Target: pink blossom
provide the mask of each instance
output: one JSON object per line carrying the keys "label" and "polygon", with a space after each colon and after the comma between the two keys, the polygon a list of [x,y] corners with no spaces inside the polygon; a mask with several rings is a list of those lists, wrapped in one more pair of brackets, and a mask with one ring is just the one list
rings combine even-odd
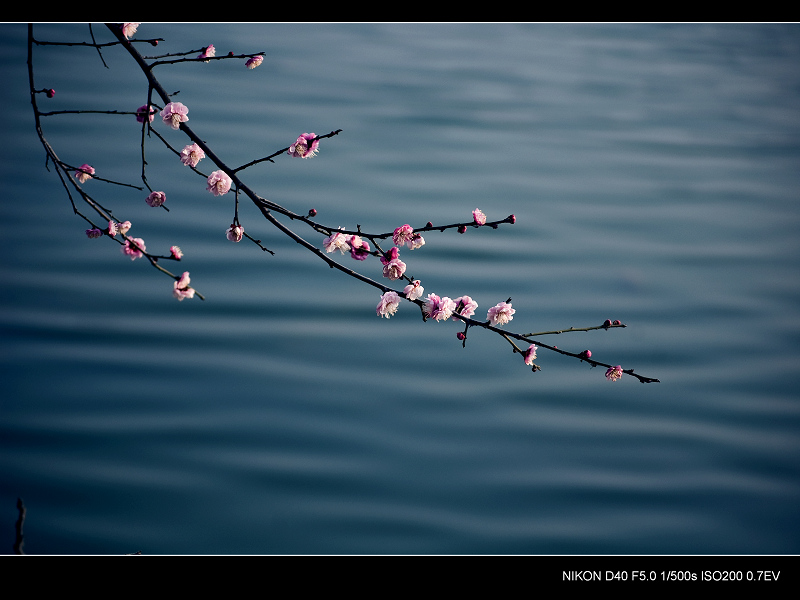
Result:
{"label": "pink blossom", "polygon": [[83,164],[82,166],[77,169],[74,175],[78,181],[82,184],[91,179],[95,172],[94,168],[87,164]]}
{"label": "pink blossom", "polygon": [[343,255],[345,251],[350,249],[346,236],[340,232],[332,232],[332,234],[324,239],[323,245],[327,253],[330,253],[339,250]]}
{"label": "pink blossom", "polygon": [[144,123],[146,117],[149,118],[149,122],[152,123],[154,119],[155,115],[155,109],[151,106],[146,105],[142,105],[137,109],[136,114],[136,118],[138,123]]}
{"label": "pink blossom", "polygon": [[180,278],[174,282],[173,296],[180,301],[186,298],[190,299],[194,297],[195,291],[193,288],[189,287],[190,281],[189,272],[184,272]]}
{"label": "pink blossom", "polygon": [[[456,308],[455,311],[462,316],[469,318],[475,313],[478,303],[470,297],[465,295],[454,300]],[[463,304],[462,308],[459,311],[458,307]],[[455,316],[452,320],[459,320]]]}
{"label": "pink blossom", "polygon": [[[209,45],[197,58],[202,59],[213,57],[215,56],[215,48],[213,45]],[[203,61],[207,63],[211,61],[205,60]]]}
{"label": "pink blossom", "polygon": [[611,381],[615,381],[622,377],[623,373],[623,369],[620,365],[614,366],[616,367],[611,367],[607,370],[605,375],[607,379]]}
{"label": "pink blossom", "polygon": [[428,317],[440,321],[450,318],[457,305],[448,297],[440,297],[435,294],[428,294],[423,309],[424,314]]}
{"label": "pink blossom", "polygon": [[125,38],[128,39],[137,32],[138,26],[142,23],[123,23],[122,28],[122,32]]}
{"label": "pink blossom", "polygon": [[93,239],[95,239],[101,237],[104,233],[103,231],[97,228],[93,228],[91,229],[87,229],[85,232],[88,238]]}
{"label": "pink blossom", "polygon": [[238,243],[243,239],[244,233],[244,228],[240,225],[231,224],[230,228],[226,229],[226,236],[228,240]]}
{"label": "pink blossom", "polygon": [[117,224],[112,221],[108,221],[108,227],[107,232],[111,237],[115,237],[118,232],[118,228]]}
{"label": "pink blossom", "polygon": [[389,318],[396,313],[400,300],[399,294],[393,291],[388,291],[382,295],[379,303],[376,308],[376,314],[381,317]]}
{"label": "pink blossom", "polygon": [[250,58],[246,61],[245,66],[249,69],[253,69],[261,65],[265,56],[259,55]]}
{"label": "pink blossom", "polygon": [[404,289],[404,293],[405,297],[409,300],[415,300],[421,297],[424,291],[424,288],[421,284],[420,280],[414,280],[412,284],[407,285]]}
{"label": "pink blossom", "polygon": [[369,256],[370,248],[369,244],[356,235],[354,235],[349,238],[348,243],[351,249],[351,257],[356,260],[363,261]]}
{"label": "pink blossom", "polygon": [[381,256],[380,260],[383,265],[387,265],[391,261],[397,259],[399,256],[399,249],[396,247],[392,247],[390,251],[384,256]]}
{"label": "pink blossom", "polygon": [[222,170],[217,170],[210,174],[207,180],[207,190],[216,196],[220,196],[229,192],[232,184],[231,178]]}
{"label": "pink blossom", "polygon": [[411,240],[407,241],[407,245],[411,250],[417,249],[424,245],[425,241],[422,235],[418,233],[414,233]]}
{"label": "pink blossom", "polygon": [[396,280],[402,277],[406,269],[406,264],[398,258],[396,258],[388,262],[383,269],[383,276],[391,280]]}
{"label": "pink blossom", "polygon": [[122,234],[126,234],[128,232],[131,227],[131,222],[129,221],[123,221],[125,222],[121,222],[117,223],[117,228],[118,232]]}
{"label": "pink blossom", "polygon": [[513,315],[516,310],[512,308],[510,303],[501,302],[488,310],[487,318],[493,326],[504,325],[513,319]]}
{"label": "pink blossom", "polygon": [[171,255],[174,259],[179,260],[183,257],[183,253],[179,246],[172,246],[171,245],[170,250]]}
{"label": "pink blossom", "polygon": [[171,102],[159,113],[165,124],[166,124],[175,130],[179,129],[181,123],[188,121],[188,108],[180,102]]}
{"label": "pink blossom", "polygon": [[526,365],[531,366],[535,363],[532,362],[537,358],[536,352],[538,348],[535,344],[531,344],[528,349],[524,354],[524,361]]}
{"label": "pink blossom", "polygon": [[413,228],[408,224],[404,224],[404,225],[395,229],[393,233],[393,241],[396,246],[400,246],[404,245],[412,239],[413,233]]}
{"label": "pink blossom", "polygon": [[180,159],[183,164],[192,167],[196,167],[200,160],[204,158],[205,154],[198,144],[194,143],[195,144],[188,145],[184,147],[180,154]]}
{"label": "pink blossom", "polygon": [[483,226],[486,222],[486,215],[477,207],[472,213],[474,222],[478,226]]}
{"label": "pink blossom", "polygon": [[[290,146],[287,153],[294,157],[309,158],[315,156],[318,152],[319,140],[313,140],[317,137],[315,133],[304,133],[298,137],[295,143]],[[309,143],[311,143],[311,147],[309,149]]]}
{"label": "pink blossom", "polygon": [[141,238],[133,238],[130,240],[126,240],[124,244],[121,248],[121,252],[131,257],[131,260],[142,257],[143,253],[146,249],[144,242]]}
{"label": "pink blossom", "polygon": [[163,205],[166,200],[166,194],[162,191],[155,191],[150,193],[146,199],[147,204],[152,207],[159,207]]}

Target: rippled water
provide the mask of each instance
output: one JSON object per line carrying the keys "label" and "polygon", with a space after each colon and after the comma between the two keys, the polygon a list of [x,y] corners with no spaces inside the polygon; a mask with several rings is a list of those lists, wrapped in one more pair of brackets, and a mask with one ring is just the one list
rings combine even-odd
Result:
{"label": "rippled water", "polygon": [[[403,256],[429,292],[477,299],[480,312],[510,296],[517,311],[509,329],[522,332],[589,326],[618,317],[627,329],[566,334],[550,342],[662,380],[646,386],[629,377],[610,384],[599,370],[541,350],[534,375],[499,337],[473,330],[462,349],[453,323],[424,323],[408,305],[389,321],[375,317],[376,290],[336,273],[242,206],[241,222],[276,255],[224,239],[233,209],[153,143],[148,149],[148,181],[167,190],[170,213],[149,209],[136,191],[100,186],[151,247],[182,246],[185,266],[207,301],[174,301],[170,281],[139,261],[127,261],[108,240],[88,241],[36,139],[27,91],[25,25],[0,25],[5,125],[0,312],[0,515],[11,533],[19,496],[28,508],[25,549],[30,553],[689,553],[800,553],[800,401],[798,397],[800,121],[800,27],[793,25],[269,24],[255,25],[141,25],[138,37],[164,37],[158,51],[173,52],[215,44],[218,53],[264,51],[267,60],[253,72],[225,61],[160,68],[156,75],[190,108],[190,124],[229,164],[238,165],[286,146],[301,132],[343,130],[309,162],[284,158],[246,170],[244,180],[261,195],[301,213],[314,206],[325,224],[385,232],[403,223],[457,223],[479,206],[492,220],[516,213],[515,226],[426,236],[427,245]],[[42,107],[132,110],[144,102],[143,80],[120,51],[107,49],[108,70],[90,48],[37,48],[37,85],[58,90]],[[72,115],[46,119],[45,132],[65,162],[90,164],[114,177],[138,183],[137,125],[131,117]],[[86,26],[37,26],[40,40],[89,40]],[[379,266],[367,263],[362,271],[379,279]],[[297,229],[316,244],[322,236]],[[179,132],[163,132],[180,147]]]}

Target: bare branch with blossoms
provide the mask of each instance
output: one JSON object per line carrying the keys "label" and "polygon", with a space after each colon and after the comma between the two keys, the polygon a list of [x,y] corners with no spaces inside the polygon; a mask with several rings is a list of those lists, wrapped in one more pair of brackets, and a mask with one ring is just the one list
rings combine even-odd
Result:
{"label": "bare branch with blossoms", "polygon": [[[181,261],[184,255],[180,248],[172,245],[168,254],[158,255],[148,252],[144,239],[128,235],[132,223],[120,219],[86,192],[83,187],[102,182],[145,189],[129,183],[101,179],[89,163],[75,167],[60,160],[43,134],[42,119],[77,112],[101,112],[112,115],[135,115],[141,126],[141,179],[148,193],[144,199],[150,207],[167,209],[167,190],[151,188],[146,176],[146,146],[151,140],[163,145],[204,181],[206,191],[225,200],[233,192],[233,216],[228,227],[220,226],[229,242],[238,243],[246,239],[271,255],[276,254],[246,232],[239,218],[239,198],[249,200],[269,224],[334,269],[379,290],[380,299],[375,314],[386,319],[394,316],[403,302],[417,305],[423,321],[460,321],[464,326],[455,336],[465,347],[470,329],[477,328],[500,335],[534,372],[542,370],[535,361],[540,350],[548,350],[606,370],[605,375],[610,382],[629,374],[644,384],[660,381],[596,359],[589,350],[572,352],[541,341],[540,337],[571,332],[625,328],[622,322],[607,320],[599,325],[522,334],[505,330],[516,314],[510,297],[488,309],[485,320],[476,319],[478,303],[469,296],[453,298],[429,292],[423,300],[425,288],[408,270],[406,251],[419,251],[426,243],[423,234],[455,231],[462,235],[470,228],[496,229],[516,222],[515,214],[491,222],[479,207],[472,211],[472,219],[436,226],[430,221],[418,228],[405,224],[385,232],[363,232],[361,226],[351,229],[319,222],[316,209],[298,212],[259,195],[240,178],[247,168],[285,156],[307,160],[319,155],[321,141],[332,138],[343,132],[340,128],[323,135],[305,132],[285,148],[232,169],[190,126],[189,107],[173,99],[154,75],[154,67],[235,59],[244,60],[246,69],[255,69],[264,61],[264,52],[217,55],[213,44],[189,51],[145,57],[135,48],[134,42],[145,41],[155,46],[160,38],[149,40],[131,40],[138,29],[139,23],[106,24],[116,41],[102,44],[93,42],[61,42],[57,44],[92,47],[100,53],[122,47],[146,77],[147,103],[134,110],[84,111],[42,111],[38,108],[37,93],[51,99],[56,96],[53,88],[36,88],[34,83],[33,46],[53,43],[36,41],[33,36],[33,27],[29,26],[28,55],[29,79],[36,129],[49,161],[53,164],[75,212],[91,225],[85,235],[91,239],[106,237],[118,242],[122,253],[133,260],[144,257],[155,268],[173,279],[173,296],[180,301],[202,296],[192,286],[189,271],[174,275],[160,265],[159,260]],[[367,268],[375,260],[380,279],[376,279],[334,259],[337,251]],[[308,241],[280,219],[307,226],[312,234],[324,236],[319,244]],[[100,226],[78,208],[75,199],[79,198],[104,222]],[[189,139],[184,147],[169,141],[179,134]],[[207,175],[197,168],[201,162],[212,165]],[[160,132],[160,126],[179,133]]]}

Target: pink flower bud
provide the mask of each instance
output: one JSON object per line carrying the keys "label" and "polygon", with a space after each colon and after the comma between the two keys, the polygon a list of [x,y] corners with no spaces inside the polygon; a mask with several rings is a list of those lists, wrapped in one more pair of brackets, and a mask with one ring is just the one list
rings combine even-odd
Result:
{"label": "pink flower bud", "polygon": [[94,229],[87,229],[85,233],[86,233],[87,237],[91,239],[95,239],[100,237],[103,235],[103,231],[97,228],[92,228]]}
{"label": "pink flower bud", "polygon": [[308,217],[315,217],[317,214],[317,210],[313,208],[308,211]]}
{"label": "pink flower bud", "polygon": [[458,331],[460,332],[457,332],[457,338],[462,341],[466,339],[466,335],[462,332]]}
{"label": "pink flower bud", "polygon": [[46,91],[46,94],[48,98],[53,98],[55,95],[55,90],[51,88]]}
{"label": "pink flower bud", "polygon": [[183,253],[180,248],[181,247],[175,246],[171,246],[170,251],[171,255],[174,259],[179,260],[183,257]]}
{"label": "pink flower bud", "polygon": [[466,226],[464,225],[460,225],[457,230],[458,232],[458,233],[462,234],[466,232],[467,230]]}
{"label": "pink flower bud", "polygon": [[602,327],[607,328],[611,326],[612,324],[611,320],[609,319],[607,319],[603,322]]}
{"label": "pink flower bud", "polygon": [[617,326],[621,325],[621,321],[619,320],[614,320],[612,324],[616,326]]}
{"label": "pink flower bud", "polygon": [[475,225],[480,226],[484,225],[486,222],[486,216],[480,209],[476,208],[472,213]]}
{"label": "pink flower bud", "polygon": [[246,61],[245,66],[249,69],[253,69],[261,65],[265,56],[259,55],[250,58]]}
{"label": "pink flower bud", "polygon": [[581,352],[580,355],[583,358],[589,358],[593,355],[592,354],[590,350],[585,350]]}

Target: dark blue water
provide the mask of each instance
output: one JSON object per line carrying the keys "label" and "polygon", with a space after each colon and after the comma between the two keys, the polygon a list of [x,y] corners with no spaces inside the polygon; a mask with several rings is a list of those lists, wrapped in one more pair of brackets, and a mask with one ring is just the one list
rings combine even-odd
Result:
{"label": "dark blue water", "polygon": [[[215,46],[218,54],[265,51],[264,65],[252,71],[228,61],[161,67],[156,76],[190,108],[190,125],[231,166],[287,147],[300,133],[344,130],[308,161],[282,157],[244,171],[243,179],[263,196],[303,214],[313,206],[324,224],[384,232],[400,225],[465,221],[478,206],[493,220],[516,213],[517,225],[426,236],[427,245],[402,256],[428,291],[452,297],[469,294],[479,303],[478,314],[510,296],[517,311],[508,329],[523,333],[623,320],[626,329],[566,334],[546,341],[661,379],[658,384],[605,380],[602,370],[541,350],[536,374],[496,335],[472,329],[463,349],[454,323],[421,322],[417,308],[403,305],[391,320],[376,318],[377,290],[334,271],[272,228],[246,203],[239,214],[245,229],[276,253],[271,257],[250,243],[232,244],[223,236],[233,217],[232,199],[208,195],[204,182],[153,142],[148,148],[148,182],[167,193],[170,212],[148,208],[140,192],[92,182],[90,187],[134,226],[150,250],[181,246],[193,284],[207,300],[174,301],[171,281],[141,261],[131,262],[108,240],[88,240],[36,138],[27,89],[25,25],[0,26],[5,175],[0,224],[0,520],[10,552],[18,497],[28,506],[25,550],[30,553],[491,553],[800,553],[800,371],[797,353],[800,331],[800,29],[795,25],[624,25],[410,24],[142,25],[136,37],[163,37],[159,53]],[[106,70],[94,49],[43,46],[35,51],[37,86],[56,88],[55,99],[38,98],[45,109],[133,110],[145,101],[144,79],[121,50],[105,49]],[[138,126],[131,116],[68,115],[46,119],[44,131],[63,161],[92,164],[112,178],[139,183]],[[40,40],[89,41],[87,26],[37,26]],[[341,259],[378,279],[381,265]],[[164,136],[182,148],[181,133],[160,127]],[[297,227],[297,232],[321,246],[322,236]]]}

